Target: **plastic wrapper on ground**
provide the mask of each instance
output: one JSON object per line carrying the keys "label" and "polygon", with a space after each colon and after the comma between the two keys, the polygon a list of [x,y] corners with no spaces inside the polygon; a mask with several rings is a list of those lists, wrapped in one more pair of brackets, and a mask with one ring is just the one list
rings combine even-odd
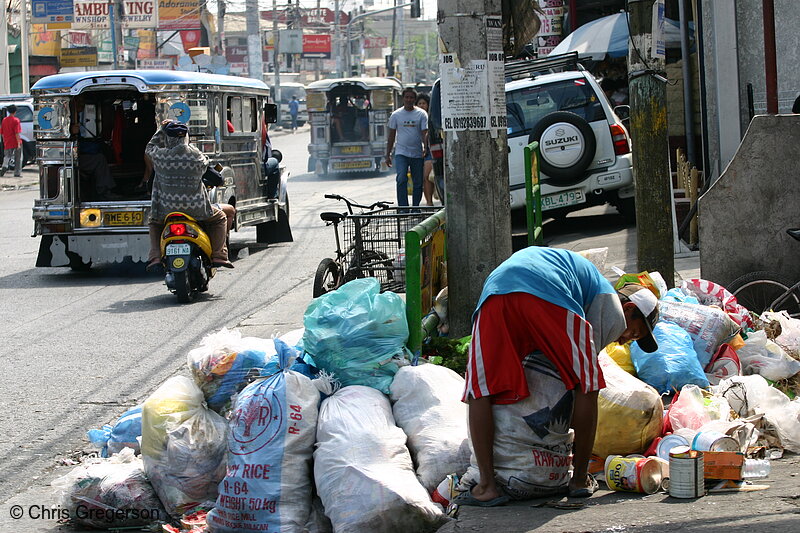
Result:
{"label": "plastic wrapper on ground", "polygon": [[405,445],[406,435],[395,424],[389,399],[374,388],[359,386],[345,387],[323,401],[320,409],[317,433],[317,448],[314,453],[314,476],[318,493],[336,533],[382,533],[434,531],[447,520],[419,482],[414,472],[411,457]]}
{"label": "plastic wrapper on ground", "polygon": [[465,383],[463,378],[451,370],[434,364],[422,364],[418,366],[405,366],[397,372],[391,386],[392,409],[396,423],[408,437],[408,446],[415,464],[417,476],[421,484],[431,493],[448,474],[461,475],[469,467],[470,453],[466,404],[461,401]]}
{"label": "plastic wrapper on ground", "polygon": [[118,528],[133,528],[148,525],[158,521],[167,521],[169,518],[153,488],[145,475],[142,460],[134,456],[133,450],[128,448],[108,459],[91,460],[85,464],[78,466],[65,475],[54,480],[51,484],[56,490],[60,504],[69,514],[75,524],[101,529]]}
{"label": "plastic wrapper on ground", "polygon": [[[530,396],[513,404],[495,404],[492,408],[495,421],[494,462],[496,478],[511,499],[523,500],[565,492],[570,479],[571,457],[574,433],[570,426],[574,401],[574,391],[567,391],[556,369],[542,353],[535,353],[526,357],[523,362]],[[464,474],[458,487],[460,491],[468,490],[471,485],[480,481],[480,477],[476,459],[473,452],[469,470]]]}
{"label": "plastic wrapper on ground", "polygon": [[742,365],[742,371],[744,375],[758,374],[769,380],[778,381],[792,377],[800,371],[800,361],[793,359],[776,343],[768,339],[765,330],[750,332],[743,346],[737,351],[737,355]]}
{"label": "plastic wrapper on ground", "polygon": [[693,342],[689,334],[679,326],[668,322],[662,321],[657,323],[654,329],[654,335],[658,343],[658,351],[651,353],[644,353],[635,342],[631,344],[631,359],[636,369],[636,373],[639,379],[652,386],[660,393],[667,393],[673,390],[678,390],[686,384],[695,384],[701,387],[708,387],[709,383],[695,353]]}
{"label": "plastic wrapper on ground", "polygon": [[140,449],[138,440],[141,436],[142,405],[130,409],[121,415],[113,425],[105,425],[100,429],[88,430],[87,435],[92,444],[101,450],[101,456],[106,457],[120,452],[125,448],[129,448],[133,449],[135,453],[139,453]]}
{"label": "plastic wrapper on ground", "polygon": [[605,354],[601,353],[597,358],[602,369],[606,384],[605,388],[600,390],[598,398],[598,418],[596,435],[592,453],[599,456],[638,454],[646,450],[651,441],[660,435],[663,415],[663,403],[657,391],[637,378],[627,373]]}
{"label": "plastic wrapper on ground", "polygon": [[168,379],[144,402],[142,424],[142,453],[146,473],[168,513],[176,518],[200,504],[212,506],[217,496],[217,485],[225,473],[226,430],[228,425],[223,417],[205,407],[203,393],[188,377],[179,376]]}

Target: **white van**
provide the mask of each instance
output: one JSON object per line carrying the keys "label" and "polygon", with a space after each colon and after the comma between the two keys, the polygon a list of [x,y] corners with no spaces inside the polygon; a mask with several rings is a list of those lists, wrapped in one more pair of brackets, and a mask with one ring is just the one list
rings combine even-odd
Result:
{"label": "white van", "polygon": [[[297,96],[299,104],[297,122],[299,127],[303,126],[308,120],[308,115],[306,101],[306,90],[303,84],[295,82],[281,82],[280,87],[281,94],[280,113],[281,125],[284,127],[290,127],[291,121],[289,110],[289,103],[293,96]],[[275,88],[273,84],[270,88],[272,99],[277,102],[275,98]]]}
{"label": "white van", "polygon": [[[33,100],[31,96],[26,94],[15,94],[11,95],[0,96],[0,121],[7,116],[5,110],[8,106],[15,105],[17,109],[16,116],[21,121],[21,137],[23,144],[23,166],[31,162],[35,162],[36,152],[36,145],[33,133]],[[3,152],[2,139],[0,136],[0,163],[4,156]]]}

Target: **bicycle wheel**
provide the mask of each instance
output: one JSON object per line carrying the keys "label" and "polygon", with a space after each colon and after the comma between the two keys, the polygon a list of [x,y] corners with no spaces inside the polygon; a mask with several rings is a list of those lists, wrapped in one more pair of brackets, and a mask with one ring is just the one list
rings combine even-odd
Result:
{"label": "bicycle wheel", "polygon": [[339,285],[339,267],[331,258],[324,258],[318,266],[315,276],[313,287],[313,297],[316,298],[326,293],[337,289]]}
{"label": "bicycle wheel", "polygon": [[738,303],[754,313],[760,314],[766,311],[786,311],[792,316],[800,315],[800,295],[797,290],[789,292],[793,284],[789,283],[779,275],[764,270],[747,274],[735,280],[728,286],[728,290],[737,298]]}

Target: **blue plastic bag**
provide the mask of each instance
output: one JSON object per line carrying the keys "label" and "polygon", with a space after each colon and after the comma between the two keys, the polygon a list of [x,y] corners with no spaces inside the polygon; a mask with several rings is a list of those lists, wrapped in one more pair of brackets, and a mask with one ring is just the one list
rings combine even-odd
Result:
{"label": "blue plastic bag", "polygon": [[660,393],[667,393],[674,389],[679,391],[685,384],[694,384],[706,389],[709,385],[696,354],[691,336],[684,329],[670,322],[659,321],[654,328],[654,335],[658,343],[659,349],[654,353],[644,353],[635,342],[631,344],[631,358],[639,379],[654,387]]}
{"label": "blue plastic bag", "polygon": [[87,432],[87,436],[94,446],[101,449],[101,457],[107,457],[116,453],[127,447],[131,447],[137,454],[139,451],[139,444],[137,438],[141,436],[142,432],[142,406],[139,405],[123,413],[113,425],[105,425],[100,429],[92,429]]}
{"label": "blue plastic bag", "polygon": [[698,299],[693,295],[687,292],[680,288],[673,288],[668,290],[662,298],[663,301],[672,302],[699,304]]}
{"label": "blue plastic bag", "polygon": [[217,390],[211,395],[207,397],[207,404],[213,411],[220,412],[224,408],[234,394],[242,389],[253,378],[259,375],[262,369],[267,365],[268,359],[264,351],[252,350],[245,350],[235,354],[235,358],[229,370],[221,376]]}
{"label": "blue plastic bag", "polygon": [[405,357],[408,353],[405,344],[409,334],[405,313],[405,304],[399,296],[391,292],[380,293],[380,284],[375,278],[363,278],[347,283],[337,290],[323,295],[313,301],[305,311],[303,345],[318,368],[334,374],[343,386],[354,385],[370,386],[388,395],[394,375],[402,363],[395,356]]}

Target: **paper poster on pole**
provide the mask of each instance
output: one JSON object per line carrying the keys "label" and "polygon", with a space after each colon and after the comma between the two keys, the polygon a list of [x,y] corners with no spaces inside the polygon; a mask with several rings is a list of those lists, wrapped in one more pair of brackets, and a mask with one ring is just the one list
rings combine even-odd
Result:
{"label": "paper poster on pole", "polygon": [[652,20],[652,38],[651,57],[655,59],[660,59],[664,60],[666,58],[665,45],[665,5],[664,0],[656,0],[653,5]]}
{"label": "paper poster on pole", "polygon": [[461,67],[457,67],[455,54],[442,54],[440,59],[442,120],[444,129],[448,131],[475,130],[489,130],[488,64],[487,60],[475,60]]}
{"label": "paper poster on pole", "polygon": [[155,28],[158,24],[158,4],[157,0],[122,0],[122,15],[121,20],[124,28]]}
{"label": "paper poster on pole", "polygon": [[110,23],[109,10],[110,5],[108,1],[104,0],[74,0],[74,10],[75,14],[72,29],[106,29],[111,27]]}

